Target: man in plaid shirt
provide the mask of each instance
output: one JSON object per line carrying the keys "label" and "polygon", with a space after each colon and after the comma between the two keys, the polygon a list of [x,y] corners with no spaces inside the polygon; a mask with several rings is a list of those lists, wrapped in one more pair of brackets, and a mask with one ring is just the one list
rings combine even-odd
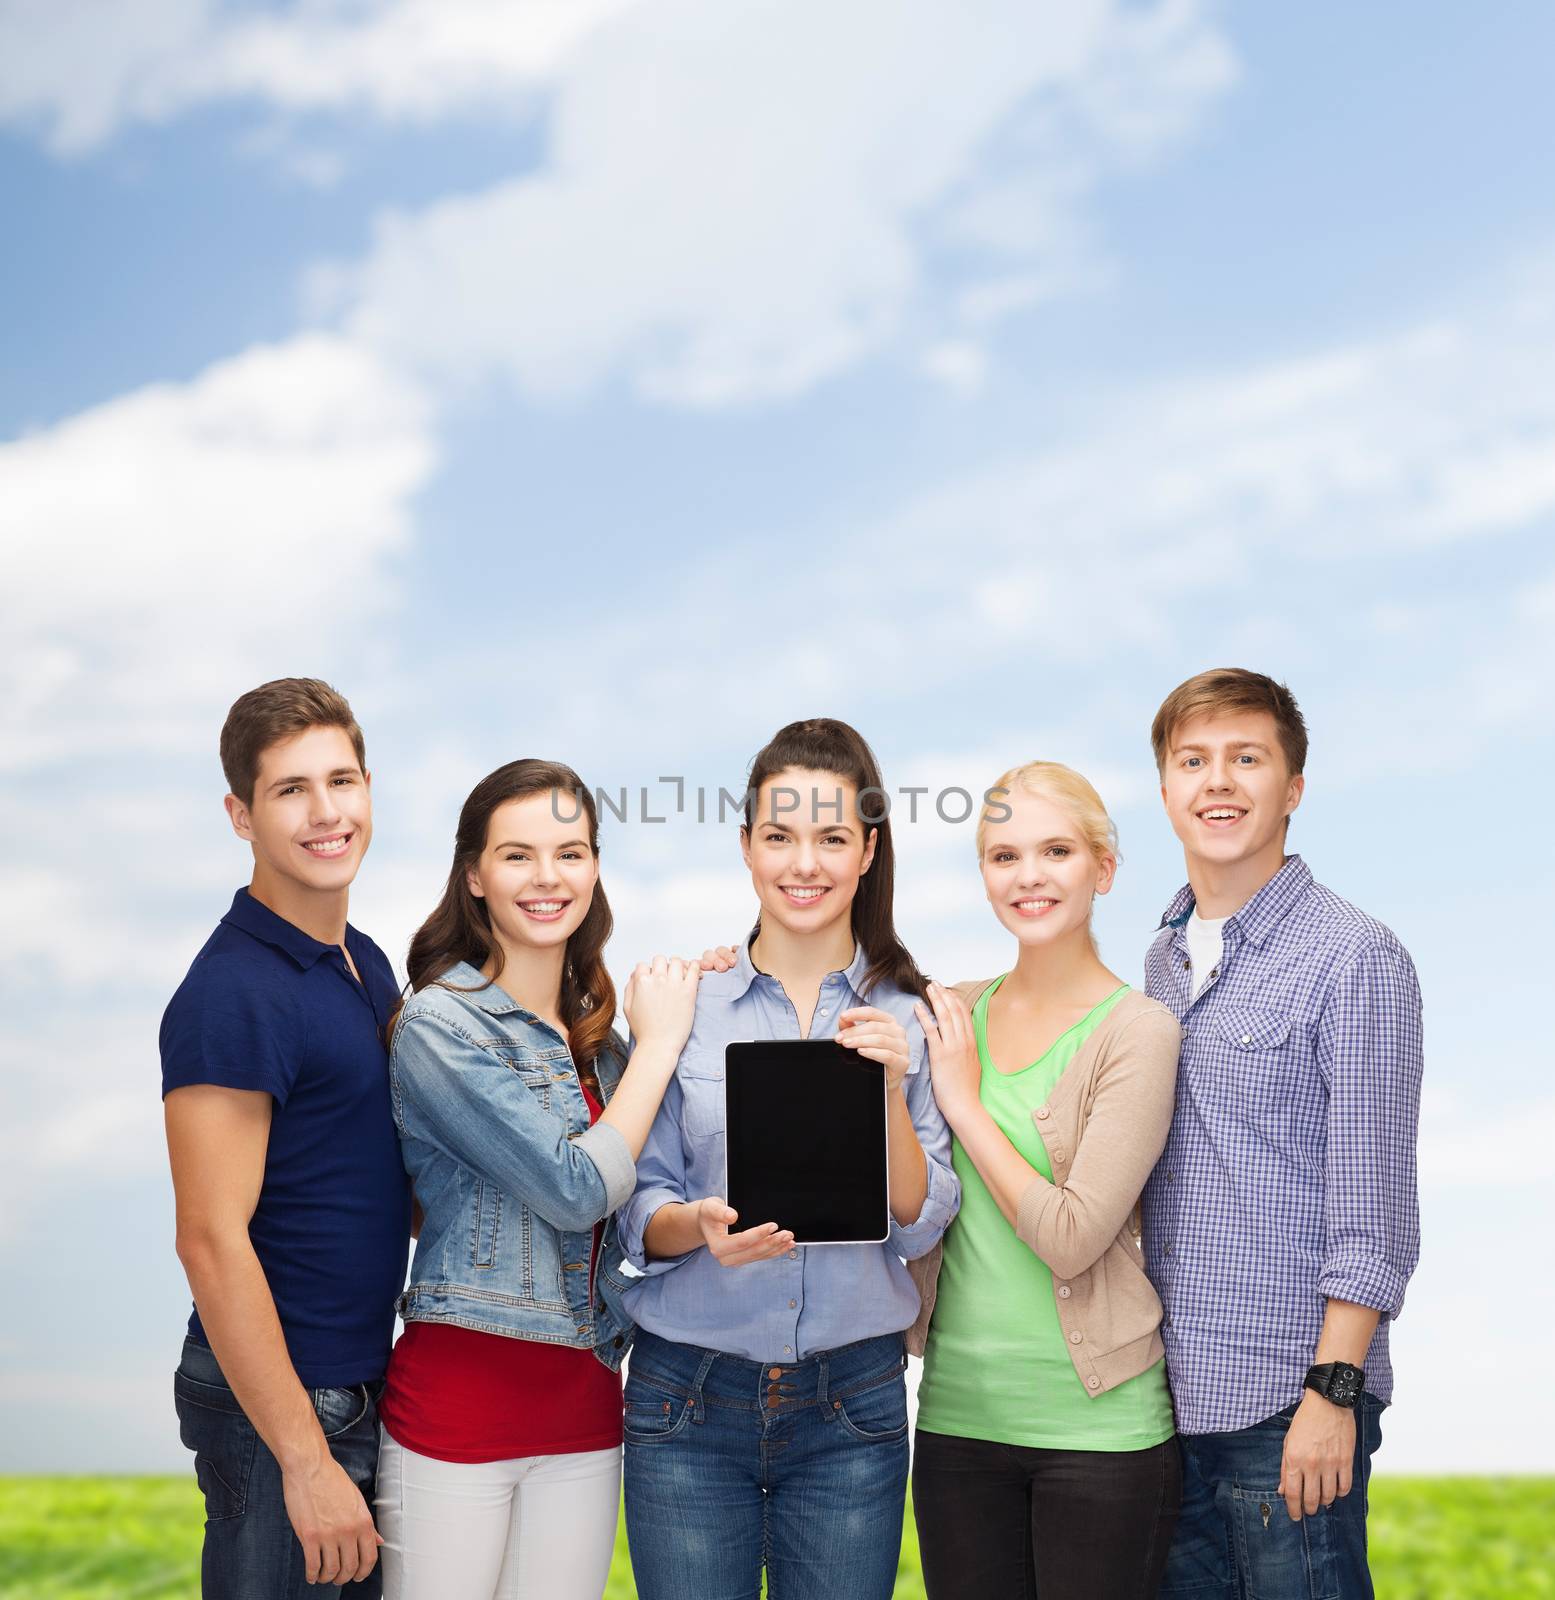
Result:
{"label": "man in plaid shirt", "polygon": [[1369,1600],[1373,1593],[1366,1560],[1366,1484],[1392,1382],[1387,1335],[1419,1253],[1415,1150],[1421,1071],[1420,998],[1412,961],[1391,931],[1316,883],[1302,859],[1285,851],[1288,820],[1302,797],[1307,734],[1290,691],[1260,674],[1225,668],[1200,674],[1171,693],[1155,719],[1152,736],[1168,816],[1185,849],[1188,882],[1167,909],[1147,960],[1147,992],[1173,1009],[1183,1026],[1176,1109],[1167,1146],[1143,1196],[1146,1266],[1164,1304],[1162,1330],[1184,1457],[1183,1507],[1161,1595],[1209,1600]]}

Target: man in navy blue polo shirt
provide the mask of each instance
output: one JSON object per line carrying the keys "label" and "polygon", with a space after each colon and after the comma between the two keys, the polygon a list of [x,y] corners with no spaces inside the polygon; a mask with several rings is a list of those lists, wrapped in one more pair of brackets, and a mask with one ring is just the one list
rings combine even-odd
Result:
{"label": "man in navy blue polo shirt", "polygon": [[177,1248],[196,1302],[174,1388],[183,1441],[192,1451],[207,1510],[201,1586],[208,1597],[299,1595],[307,1584],[364,1597],[378,1592],[377,1537],[370,1512],[377,1453],[376,1401],[389,1354],[396,1297],[404,1282],[411,1204],[390,1106],[384,1033],[398,994],[390,965],[375,943],[347,924],[348,893],[371,836],[370,783],[362,736],[345,699],[319,680],[282,678],[240,697],[220,736],[231,827],[252,847],[254,873],[199,954],[164,1015],[160,1037],[165,1115],[177,1210]]}

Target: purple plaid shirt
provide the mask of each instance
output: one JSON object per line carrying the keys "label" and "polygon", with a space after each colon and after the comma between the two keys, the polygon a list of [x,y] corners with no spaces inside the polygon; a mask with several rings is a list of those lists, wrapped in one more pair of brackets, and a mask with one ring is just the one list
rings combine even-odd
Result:
{"label": "purple plaid shirt", "polygon": [[1330,1297],[1384,1312],[1365,1362],[1366,1388],[1386,1402],[1393,1391],[1387,1334],[1419,1255],[1416,1137],[1422,1068],[1419,989],[1411,958],[1391,931],[1316,883],[1300,856],[1290,856],[1277,874],[1224,924],[1224,954],[1195,1001],[1184,928],[1195,899],[1186,886],[1169,905],[1146,961],[1146,989],[1183,1023],[1176,1107],[1166,1148],[1144,1191],[1145,1266],[1164,1303],[1163,1336],[1179,1429],[1189,1434],[1235,1430],[1257,1423],[1299,1399]]}

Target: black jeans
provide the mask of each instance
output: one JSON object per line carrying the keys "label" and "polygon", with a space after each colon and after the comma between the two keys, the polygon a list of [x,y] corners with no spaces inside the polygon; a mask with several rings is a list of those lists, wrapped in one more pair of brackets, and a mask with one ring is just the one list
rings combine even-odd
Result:
{"label": "black jeans", "polygon": [[1164,1568],[1181,1498],[1181,1461],[1176,1437],[1156,1447],[1130,1452],[1079,1451],[1022,1447],[916,1431],[912,1488],[927,1600],[1081,1600],[1153,1600]]}

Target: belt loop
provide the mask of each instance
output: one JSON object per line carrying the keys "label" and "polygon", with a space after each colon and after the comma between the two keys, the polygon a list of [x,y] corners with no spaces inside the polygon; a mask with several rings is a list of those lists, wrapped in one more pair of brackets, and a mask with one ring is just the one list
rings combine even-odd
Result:
{"label": "belt loop", "polygon": [[691,1400],[693,1420],[697,1423],[705,1422],[705,1405],[703,1397],[703,1387],[710,1370],[717,1358],[718,1352],[714,1350],[703,1350],[700,1364],[691,1385]]}

